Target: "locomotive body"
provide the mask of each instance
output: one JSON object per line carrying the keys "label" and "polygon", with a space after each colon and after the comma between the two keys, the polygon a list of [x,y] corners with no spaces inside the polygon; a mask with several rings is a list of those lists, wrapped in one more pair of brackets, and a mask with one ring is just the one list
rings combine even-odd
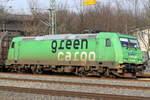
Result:
{"label": "locomotive body", "polygon": [[6,32],[0,32],[0,71],[4,71],[2,69],[6,68],[5,67],[5,62],[8,56],[8,53],[9,47],[13,38],[18,36],[22,36],[25,34],[23,32],[19,31],[15,30],[17,31],[10,31],[10,30]]}
{"label": "locomotive body", "polygon": [[7,68],[13,70],[17,71],[18,70],[23,71],[28,70],[29,72],[30,68],[32,72],[40,73],[44,71],[45,70],[50,70],[54,72],[63,72],[74,73],[82,76],[95,74],[101,76],[125,76],[126,73],[129,73],[133,75],[143,70],[142,53],[138,44],[136,37],[134,36],[118,34],[118,33],[101,32],[98,34],[73,34],[55,35],[51,35],[32,37],[20,37],[14,38],[12,42],[11,43],[8,54],[8,59],[6,62]]}

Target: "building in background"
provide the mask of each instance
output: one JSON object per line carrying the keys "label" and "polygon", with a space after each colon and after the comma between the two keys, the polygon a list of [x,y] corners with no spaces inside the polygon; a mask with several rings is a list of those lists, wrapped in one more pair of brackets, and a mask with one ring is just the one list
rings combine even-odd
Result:
{"label": "building in background", "polygon": [[132,31],[135,36],[137,36],[139,43],[141,49],[143,53],[143,62],[147,62],[148,63],[148,67],[145,69],[149,70],[147,71],[150,72],[150,59],[149,61],[150,57],[150,28],[148,27],[143,27],[141,28],[137,28],[133,30],[135,31]]}
{"label": "building in background", "polygon": [[143,28],[138,28],[134,29],[133,33],[136,37],[137,36],[139,43],[140,46],[142,51],[146,51],[150,50],[150,28],[148,27],[141,27]]}

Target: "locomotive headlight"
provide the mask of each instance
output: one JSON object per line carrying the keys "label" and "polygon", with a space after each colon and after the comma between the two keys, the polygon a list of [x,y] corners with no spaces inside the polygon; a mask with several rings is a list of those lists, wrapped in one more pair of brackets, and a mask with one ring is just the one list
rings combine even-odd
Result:
{"label": "locomotive headlight", "polygon": [[139,64],[140,63],[144,62],[142,60],[138,60]]}
{"label": "locomotive headlight", "polygon": [[124,60],[125,62],[129,60],[127,59],[126,57]]}

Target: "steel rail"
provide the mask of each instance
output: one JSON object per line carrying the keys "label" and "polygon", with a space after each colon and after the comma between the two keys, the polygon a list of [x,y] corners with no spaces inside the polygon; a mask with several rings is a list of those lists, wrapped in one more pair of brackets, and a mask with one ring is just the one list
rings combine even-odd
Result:
{"label": "steel rail", "polygon": [[38,94],[46,95],[61,96],[73,97],[84,98],[93,99],[98,100],[102,100],[100,99],[105,100],[149,100],[150,98],[146,97],[130,96],[119,95],[105,94],[88,93],[80,92],[63,91],[47,90],[41,89],[25,88],[14,87],[4,86],[0,86],[0,90],[3,91],[13,92],[14,94],[14,92],[19,93],[23,93]]}
{"label": "steel rail", "polygon": [[144,87],[130,86],[116,85],[101,84],[96,84],[88,83],[84,83],[70,82],[55,81],[38,80],[24,79],[9,78],[0,78],[0,80],[14,81],[27,82],[40,83],[53,84],[68,85],[80,86],[95,87],[111,88],[124,89],[129,89],[134,90],[132,89],[139,90],[150,90],[150,87]]}
{"label": "steel rail", "polygon": [[[133,79],[125,79],[111,78],[106,78],[92,77],[83,77],[73,76],[59,75],[46,75],[34,74],[30,74],[16,73],[1,72],[0,73],[1,76],[0,77],[2,77],[4,75],[2,74],[7,75],[16,75],[20,76],[18,75],[27,76],[33,76],[37,77],[35,76],[40,77],[52,77],[67,78],[71,78],[76,79],[74,78],[79,79],[85,79],[100,80],[105,80],[120,81],[124,81],[139,82],[150,82],[150,79],[149,81],[146,77],[145,79],[146,79],[145,81],[143,77],[141,81],[141,78]],[[150,75],[149,73],[148,75]]]}

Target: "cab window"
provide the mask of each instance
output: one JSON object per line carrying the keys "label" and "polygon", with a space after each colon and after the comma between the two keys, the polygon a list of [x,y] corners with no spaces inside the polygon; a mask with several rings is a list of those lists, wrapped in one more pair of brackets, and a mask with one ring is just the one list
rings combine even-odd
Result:
{"label": "cab window", "polygon": [[16,43],[12,42],[11,48],[14,48],[15,44]]}
{"label": "cab window", "polygon": [[106,47],[110,47],[111,46],[111,42],[110,39],[106,39]]}

